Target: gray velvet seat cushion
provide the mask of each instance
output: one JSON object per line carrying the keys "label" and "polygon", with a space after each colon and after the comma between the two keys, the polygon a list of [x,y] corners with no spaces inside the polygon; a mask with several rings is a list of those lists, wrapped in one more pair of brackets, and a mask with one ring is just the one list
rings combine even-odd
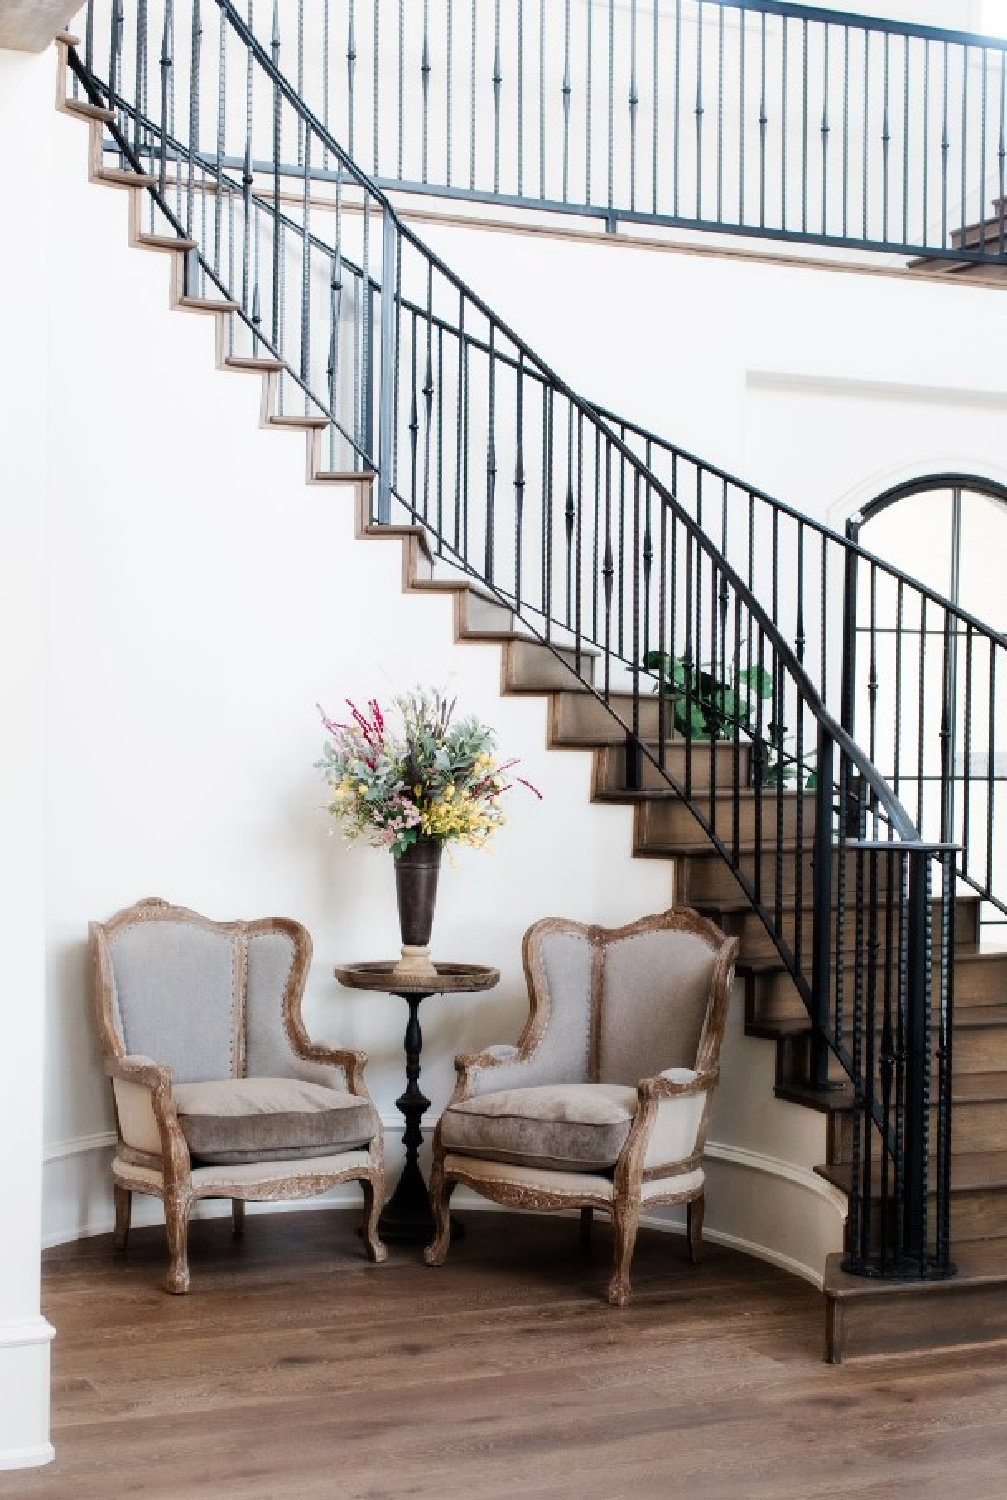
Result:
{"label": "gray velvet seat cushion", "polygon": [[377,1121],[371,1103],[347,1092],[291,1078],[237,1078],[176,1085],[172,1092],[180,1124],[194,1161],[224,1164],[322,1156],[367,1145],[376,1133]]}
{"label": "gray velvet seat cushion", "polygon": [[520,1165],[537,1165],[550,1170],[608,1170],[615,1166],[630,1131],[638,1100],[636,1088],[620,1085],[578,1083],[515,1088],[481,1095],[448,1108],[442,1119],[442,1142],[449,1151]]}

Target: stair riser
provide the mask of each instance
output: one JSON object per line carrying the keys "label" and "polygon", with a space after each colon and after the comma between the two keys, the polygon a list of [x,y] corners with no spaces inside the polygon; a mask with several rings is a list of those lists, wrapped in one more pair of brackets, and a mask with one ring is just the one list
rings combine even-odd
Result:
{"label": "stair riser", "polygon": [[[695,903],[729,933],[741,939],[740,963],[772,957],[776,950],[763,924],[754,912],[718,912],[714,904]],[[958,945],[971,946],[975,944],[977,905],[974,901],[958,901],[956,910],[955,939]],[[848,908],[844,915],[843,932],[843,951],[852,954],[858,951],[858,926],[856,912]],[[812,933],[811,911],[806,909],[803,914],[801,926],[802,958],[810,962]],[[793,946],[796,939],[796,924],[793,912],[783,911],[782,936]],[[860,943],[866,949],[868,938],[867,921],[861,923]],[[932,935],[935,946],[939,937],[938,918],[935,914]],[[834,918],[830,946],[834,950]]]}
{"label": "stair riser", "polygon": [[[625,792],[628,798],[625,758],[621,745],[599,750],[596,766],[596,787],[600,793],[617,794]],[[664,762],[670,776],[682,786],[685,782],[687,754],[683,742],[669,741],[664,748]],[[715,758],[716,784],[720,789],[732,783],[735,773],[732,746],[717,745]],[[708,789],[711,784],[711,756],[693,754],[691,758],[692,785],[700,789]],[[642,785],[644,790],[667,790],[669,783],[652,761],[645,756],[642,760]],[[750,762],[747,747],[739,751],[738,773],[744,785],[749,784]],[[656,756],[656,745],[651,747]]]}
{"label": "stair riser", "polygon": [[589,683],[593,682],[595,657],[582,653],[579,658],[574,651],[563,648],[557,652],[535,642],[509,641],[504,649],[504,690],[512,693],[539,692],[573,688],[578,679]]}
{"label": "stair riser", "polygon": [[[567,691],[557,693],[554,700],[551,727],[551,739],[554,744],[572,747],[620,745],[625,743],[627,730],[606,708],[603,703],[587,694]],[[657,739],[659,731],[658,720],[659,706],[655,700],[647,698],[640,701],[639,708],[641,736],[647,739]],[[623,696],[614,706],[628,725],[632,711],[631,702]],[[570,687],[569,674],[565,686]]]}
{"label": "stair riser", "polygon": [[[954,1029],[952,1067],[954,1077],[1003,1070],[1007,1071],[1007,1027],[980,1028],[982,1039],[978,1044],[973,1029]],[[810,1076],[810,1032],[801,1035],[782,1038],[777,1042],[777,1085],[807,1086]],[[828,1060],[828,1077],[835,1082],[848,1082],[848,1076],[831,1051]],[[931,1074],[931,1088],[935,1090],[937,1081],[937,1063],[934,1059]],[[881,1085],[879,1064],[876,1073],[879,1098]],[[852,1036],[846,1035],[846,1046],[852,1050]],[[880,1033],[877,1047],[880,1054]]]}
{"label": "stair riser", "polygon": [[[987,1102],[964,1101],[953,1104],[953,1126],[952,1147],[955,1154],[978,1151],[1007,1149],[1007,1099]],[[847,1113],[831,1116],[832,1132],[828,1157],[829,1163],[850,1163],[853,1158],[853,1117]],[[880,1141],[875,1133],[871,1142],[872,1159],[877,1162],[881,1154]],[[930,1113],[931,1140],[936,1143],[937,1111],[933,1108]]]}
{"label": "stair riser", "polygon": [[[956,964],[954,972],[954,1014],[960,1015],[972,1007],[996,1004],[1002,1001],[1007,1005],[1007,955],[990,955]],[[746,982],[748,986],[749,1019],[753,1024],[764,1025],[804,1018],[808,1013],[790,977],[781,971],[770,974],[749,976]],[[844,985],[846,994],[852,997],[855,974],[851,968],[844,971]],[[876,982],[878,996],[883,996],[884,972],[878,968]]]}
{"label": "stair riser", "polygon": [[[670,799],[662,802],[642,804],[638,817],[637,840],[642,850],[650,846],[662,851],[687,851],[709,847],[708,835],[682,800]],[[739,800],[736,824],[731,795],[728,790],[718,797],[715,813],[716,833],[726,842],[733,840],[736,831],[740,843],[755,842],[757,826],[763,841],[777,839],[777,798],[766,792],[761,799],[761,814],[754,796],[747,796]],[[801,840],[810,844],[814,825],[814,795],[805,793],[801,798],[788,793],[782,804],[783,836],[791,840],[797,836],[799,807],[801,822]],[[710,798],[693,798],[700,812],[709,819],[711,815]]]}
{"label": "stair riser", "polygon": [[[683,857],[683,895],[687,901],[733,901],[742,896],[742,889],[727,863],[718,855],[712,853],[707,856],[690,855]],[[774,899],[778,864],[784,898],[791,898],[796,894],[798,869],[800,871],[802,902],[806,902],[813,889],[814,861],[810,851],[806,851],[798,861],[795,850],[787,850],[779,858],[768,849],[759,861],[762,891]],[[757,861],[755,854],[741,854],[740,870],[754,885]],[[854,856],[846,855],[846,889],[847,900],[855,891],[856,868]],[[833,868],[832,890],[838,893],[840,869],[836,858]],[[879,870],[879,891],[882,895],[887,889],[887,876],[884,870]]]}
{"label": "stair riser", "polygon": [[[993,1239],[1005,1238],[1005,1264],[1007,1264],[1007,1192],[997,1187],[967,1191],[952,1191],[950,1214],[950,1237],[952,1248],[956,1240]],[[875,1199],[872,1211],[872,1229],[869,1246],[874,1252],[880,1247],[880,1236],[874,1233],[875,1227],[880,1230],[881,1216],[880,1199]],[[928,1195],[929,1244],[933,1251],[935,1196],[931,1191]],[[849,1250],[848,1235],[845,1249]]]}

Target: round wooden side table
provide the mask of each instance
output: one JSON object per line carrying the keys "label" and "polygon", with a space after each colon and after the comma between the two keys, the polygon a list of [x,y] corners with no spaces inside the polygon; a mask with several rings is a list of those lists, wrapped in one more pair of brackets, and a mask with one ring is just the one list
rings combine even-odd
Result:
{"label": "round wooden side table", "polygon": [[379,1219],[379,1233],[387,1242],[404,1244],[429,1243],[435,1232],[427,1185],[417,1161],[422,1140],[421,1119],[431,1103],[419,1087],[422,1036],[418,1013],[421,1001],[431,995],[454,993],[472,993],[490,989],[499,982],[499,971],[493,967],[456,963],[436,963],[436,974],[414,976],[393,975],[396,960],[352,964],[335,968],[335,977],[346,987],[393,994],[405,1000],[410,1010],[404,1038],[406,1087],[395,1103],[405,1118],[403,1141],[406,1149],[405,1164],[397,1184]]}

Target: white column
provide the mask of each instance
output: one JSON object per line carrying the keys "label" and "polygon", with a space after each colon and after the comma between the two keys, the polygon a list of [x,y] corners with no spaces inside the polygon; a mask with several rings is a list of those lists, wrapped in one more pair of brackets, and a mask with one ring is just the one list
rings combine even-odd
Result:
{"label": "white column", "polygon": [[52,53],[38,57],[0,51],[0,201],[6,205],[7,227],[0,239],[0,286],[3,290],[3,373],[0,391],[0,707],[0,911],[2,915],[4,979],[0,1011],[0,1470],[47,1463],[54,1455],[49,1439],[49,1343],[53,1331],[40,1314],[42,1076],[44,976],[44,852],[45,840],[44,715],[46,656],[46,483],[47,411],[45,222],[39,199],[46,191],[49,120],[55,65]]}

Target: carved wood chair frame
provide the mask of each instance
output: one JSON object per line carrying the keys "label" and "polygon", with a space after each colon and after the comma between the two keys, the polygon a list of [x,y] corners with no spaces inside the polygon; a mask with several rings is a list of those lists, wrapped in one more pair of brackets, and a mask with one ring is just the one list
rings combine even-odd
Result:
{"label": "carved wood chair frame", "polygon": [[[692,934],[706,942],[715,957],[708,1002],[694,1064],[695,1078],[684,1084],[660,1075],[642,1078],[637,1084],[638,1104],[630,1131],[612,1175],[611,1188],[598,1189],[599,1173],[585,1170],[585,1189],[549,1185],[550,1172],[543,1170],[541,1183],[530,1185],[469,1170],[464,1157],[444,1147],[440,1123],[435,1133],[430,1191],[435,1220],[435,1238],[424,1254],[428,1266],[444,1263],[450,1240],[449,1200],[458,1182],[502,1205],[535,1210],[581,1209],[582,1235],[587,1238],[594,1209],[611,1213],[614,1230],[614,1264],[607,1297],[612,1305],[623,1307],[631,1302],[630,1268],[642,1208],[687,1203],[687,1231],[692,1263],[700,1261],[706,1185],[688,1186],[682,1183],[701,1166],[713,1093],[719,1078],[719,1060],[739,947],[738,938],[728,938],[715,924],[689,908],[677,907],[618,928],[605,928],[558,918],[546,918],[530,927],[523,941],[523,959],[530,1004],[529,1018],[517,1045],[456,1057],[457,1083],[448,1107],[473,1097],[476,1082],[497,1067],[532,1059],[550,1023],[550,1004],[541,950],[542,938],[555,933],[582,934],[592,947],[592,1069],[596,1069],[602,955],[607,944],[642,933],[669,930]],[[684,1161],[643,1165],[664,1102],[698,1094],[705,1096],[693,1153]]]}
{"label": "carved wood chair frame", "polygon": [[[187,1293],[190,1282],[187,1245],[189,1219],[195,1203],[203,1198],[231,1198],[234,1234],[243,1234],[245,1201],[282,1201],[314,1196],[347,1181],[360,1180],[364,1199],[363,1240],[368,1259],[383,1262],[388,1252],[378,1236],[377,1221],[384,1196],[383,1134],[375,1111],[376,1133],[365,1152],[352,1152],[345,1167],[319,1172],[308,1157],[302,1169],[291,1172],[291,1163],[260,1162],[261,1172],[236,1182],[226,1166],[203,1169],[195,1181],[189,1149],[173,1102],[171,1069],[148,1057],[128,1056],[114,1019],[114,986],[111,941],[121,929],[143,922],[177,922],[229,937],[236,942],[232,1011],[234,1076],[244,1076],[245,996],[247,941],[252,934],[281,933],[292,939],[294,957],[281,999],[284,1030],[294,1057],[342,1071],[347,1091],[372,1103],[362,1077],[367,1058],[365,1052],[324,1046],[310,1041],[302,1016],[302,998],[312,953],[310,933],[296,920],[274,917],[253,921],[217,922],[158,898],[148,898],[116,913],[107,923],[89,923],[94,1002],[105,1071],[112,1084],[117,1140],[111,1165],[115,1211],[114,1246],[124,1251],[129,1235],[133,1192],[139,1192],[163,1199],[169,1252],[168,1292]],[[138,1109],[143,1128],[124,1131],[119,1098],[129,1098],[132,1119]]]}

